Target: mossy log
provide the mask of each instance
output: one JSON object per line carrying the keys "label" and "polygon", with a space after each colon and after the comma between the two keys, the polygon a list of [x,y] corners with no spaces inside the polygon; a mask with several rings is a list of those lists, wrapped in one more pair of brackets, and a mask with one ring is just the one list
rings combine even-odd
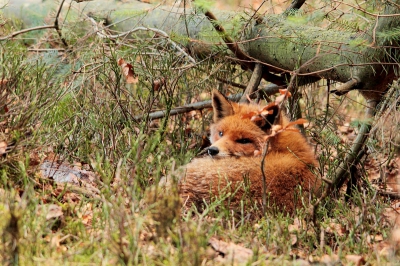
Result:
{"label": "mossy log", "polygon": [[[257,62],[264,64],[264,69],[274,73],[291,73],[296,72],[299,77],[310,77],[313,82],[319,78],[323,78],[344,83],[352,81],[350,89],[357,89],[368,99],[379,100],[382,94],[390,83],[399,76],[399,43],[388,42],[378,34],[388,30],[400,27],[400,0],[387,2],[384,15],[375,17],[379,21],[368,31],[357,34],[333,30],[328,30],[295,22],[286,15],[267,15],[262,18],[252,19],[244,13],[236,13],[219,11],[215,12],[220,24],[226,29],[226,33],[233,37],[240,45],[241,49]],[[65,23],[74,23],[83,18],[82,14],[104,21],[109,28],[120,32],[126,32],[140,26],[159,29],[167,33],[171,39],[183,46],[195,57],[203,57],[215,54],[221,55],[226,47],[210,21],[198,10],[161,6],[156,6],[137,1],[130,2],[97,0],[85,2],[66,1],[63,8],[64,12]],[[54,1],[43,1],[34,0],[28,1],[12,0],[2,12],[9,17],[17,17],[23,21],[23,27],[29,27],[43,25],[43,21],[49,21],[52,10],[56,9],[57,5]],[[83,24],[90,28],[90,24]]]}

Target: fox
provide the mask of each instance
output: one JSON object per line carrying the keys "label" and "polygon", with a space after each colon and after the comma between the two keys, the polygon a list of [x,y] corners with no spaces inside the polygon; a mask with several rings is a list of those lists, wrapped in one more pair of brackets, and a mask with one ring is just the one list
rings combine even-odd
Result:
{"label": "fox", "polygon": [[[211,145],[205,150],[206,156],[195,158],[189,163],[182,167],[178,182],[178,193],[185,208],[187,209],[194,205],[201,210],[216,197],[226,197],[224,204],[233,209],[240,208],[242,200],[247,200],[261,208],[263,193],[263,172],[265,177],[266,193],[268,200],[268,206],[278,211],[293,214],[295,210],[303,205],[305,199],[318,195],[321,185],[321,181],[313,171],[317,166],[317,161],[311,147],[304,136],[294,126],[285,115],[279,112],[279,104],[270,104],[263,108],[256,104],[238,103],[230,101],[215,89],[212,93],[213,122],[210,128],[210,139]],[[305,198],[300,198],[299,194]]]}

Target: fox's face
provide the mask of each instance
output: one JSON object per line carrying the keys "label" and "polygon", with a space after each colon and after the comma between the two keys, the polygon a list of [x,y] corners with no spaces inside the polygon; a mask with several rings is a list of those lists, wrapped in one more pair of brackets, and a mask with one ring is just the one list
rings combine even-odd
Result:
{"label": "fox's face", "polygon": [[265,143],[264,138],[273,123],[278,112],[277,108],[271,111],[271,115],[267,116],[264,121],[251,121],[252,113],[259,111],[260,107],[256,105],[248,104],[239,104],[231,102],[214,89],[212,97],[212,102],[214,114],[213,118],[214,122],[211,126],[211,134],[210,139],[212,144],[207,150],[208,154],[212,156],[224,157],[229,156],[253,156],[261,154],[261,151]]}

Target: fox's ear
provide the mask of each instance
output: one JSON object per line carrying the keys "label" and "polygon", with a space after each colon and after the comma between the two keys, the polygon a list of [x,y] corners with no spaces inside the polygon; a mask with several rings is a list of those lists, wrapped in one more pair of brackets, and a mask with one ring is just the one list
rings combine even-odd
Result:
{"label": "fox's ear", "polygon": [[212,104],[214,115],[213,114],[213,119],[215,123],[227,116],[233,115],[234,111],[232,106],[229,100],[217,90],[213,90],[212,95]]}
{"label": "fox's ear", "polygon": [[264,108],[262,114],[263,119],[256,121],[256,123],[261,129],[265,131],[271,128],[274,123],[276,124],[280,124],[281,123],[280,118],[279,106],[277,104],[273,103]]}

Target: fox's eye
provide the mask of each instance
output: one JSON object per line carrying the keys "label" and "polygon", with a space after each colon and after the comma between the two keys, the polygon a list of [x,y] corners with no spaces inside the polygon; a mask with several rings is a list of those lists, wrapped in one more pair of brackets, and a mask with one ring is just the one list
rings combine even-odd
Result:
{"label": "fox's eye", "polygon": [[221,137],[223,136],[223,132],[221,130],[219,133],[220,138]]}
{"label": "fox's eye", "polygon": [[245,138],[241,138],[243,139],[237,139],[236,142],[242,144],[247,144],[252,142],[251,139]]}

